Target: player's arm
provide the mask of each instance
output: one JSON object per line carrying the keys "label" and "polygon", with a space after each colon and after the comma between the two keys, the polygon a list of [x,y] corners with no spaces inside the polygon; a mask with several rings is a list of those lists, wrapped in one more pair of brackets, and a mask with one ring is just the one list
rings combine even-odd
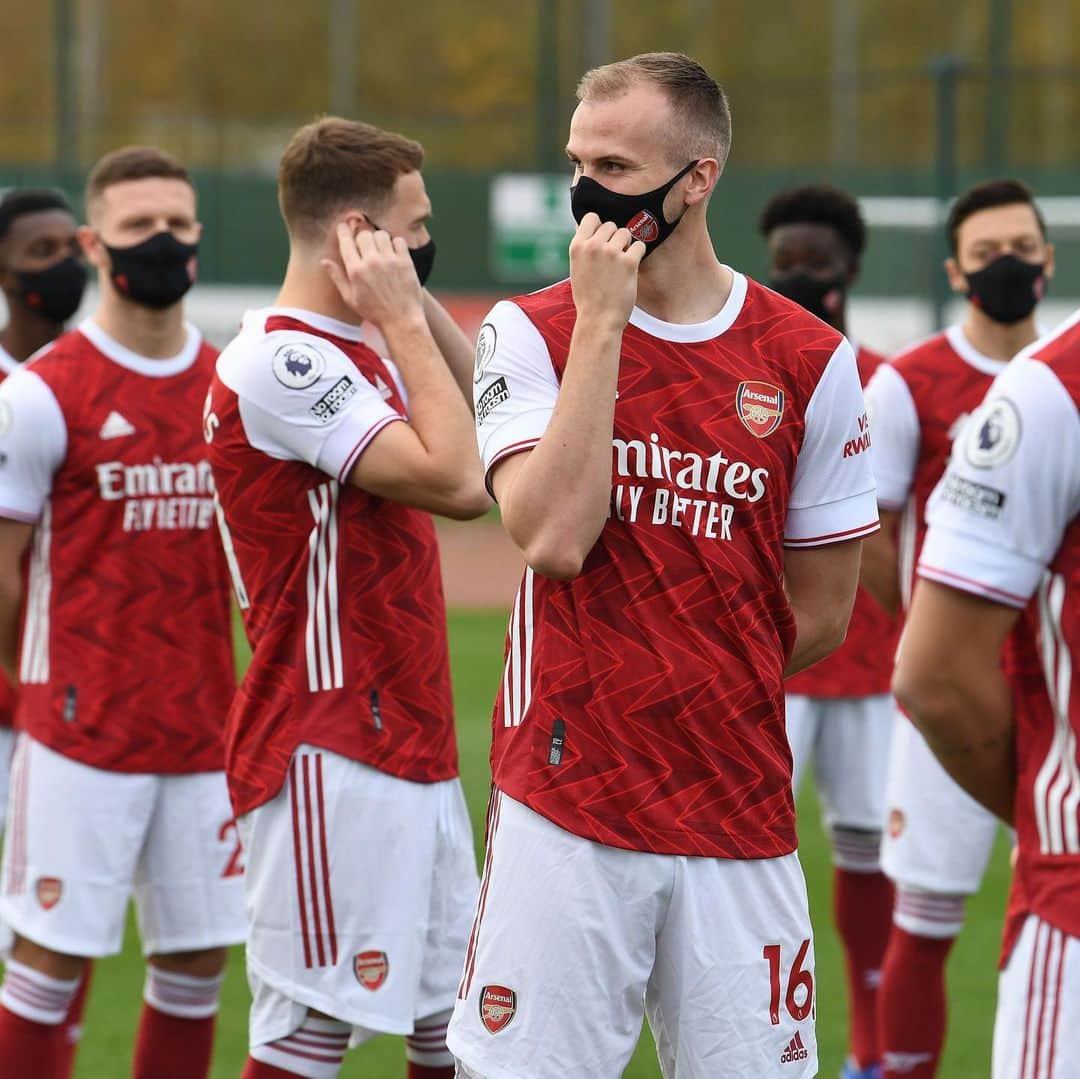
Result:
{"label": "player's arm", "polygon": [[424,310],[423,297],[404,240],[366,231],[354,236],[344,224],[339,226],[338,235],[341,264],[328,260],[323,264],[349,307],[378,327],[404,383],[409,399],[409,422],[386,425],[366,447],[348,474],[348,482],[379,496],[444,515],[464,519],[480,516],[490,506],[474,441],[472,416],[456,380],[433,338]]}
{"label": "player's arm", "polygon": [[16,681],[19,627],[25,589],[24,558],[36,522],[40,517],[52,488],[53,475],[66,453],[67,443],[66,425],[58,403],[47,385],[29,369],[20,369],[6,379],[0,389],[0,666],[12,681]]}
{"label": "player's arm", "polygon": [[555,579],[570,579],[579,574],[607,519],[611,495],[613,423],[622,336],[636,298],[638,268],[646,249],[624,229],[617,229],[591,213],[584,217],[570,246],[571,283],[577,315],[566,364],[554,409],[543,435],[531,450],[497,462],[490,479],[507,531],[534,571]]}
{"label": "player's arm", "polygon": [[827,546],[785,550],[784,570],[786,591],[796,620],[797,633],[795,647],[785,669],[785,677],[795,674],[830,654],[843,643],[852,611],[859,575],[860,551],[864,541],[856,540]]}
{"label": "player's arm", "polygon": [[900,513],[879,506],[880,531],[866,539],[863,543],[859,577],[860,582],[877,603],[890,615],[895,615],[901,608],[900,574],[898,553],[899,543],[898,537]]}
{"label": "player's arm", "polygon": [[899,560],[899,543],[900,509],[906,501],[913,479],[920,438],[918,419],[910,392],[901,375],[891,366],[884,364],[878,368],[867,387],[865,394],[873,444],[871,453],[879,501],[880,531],[864,541],[859,582],[887,613],[896,614],[902,606],[901,571]]}
{"label": "player's arm", "polygon": [[796,638],[784,675],[794,674],[833,652],[844,641],[857,589],[862,540],[879,528],[874,481],[866,449],[869,424],[854,354],[848,342],[842,341],[829,361],[805,410],[803,436],[790,495],[784,538],[784,584],[796,621]]}
{"label": "player's arm", "polygon": [[[1007,821],[1012,819],[1015,776],[1012,700],[1017,687],[1009,687],[1001,667],[1001,650],[1017,619],[1043,581],[1070,522],[1080,510],[1080,424],[1073,401],[1045,364],[1018,358],[1000,377],[954,447],[949,467],[927,505],[928,531],[919,562],[919,581],[899,651],[893,689],[949,774],[976,799]],[[1047,617],[1053,620],[1053,603],[1047,603]]]}
{"label": "player's arm", "polygon": [[1002,648],[1018,617],[1017,609],[928,580],[920,580],[915,589],[893,683],[894,694],[923,734],[932,751],[953,779],[976,800],[1007,822],[1012,823],[1016,771],[1011,693],[1001,665]]}
{"label": "player's arm", "polygon": [[475,347],[439,301],[426,288],[423,292],[423,308],[430,332],[471,412],[473,407],[472,384]]}
{"label": "player's arm", "polygon": [[13,684],[17,679],[16,669],[19,640],[19,623],[24,591],[23,557],[33,531],[33,525],[0,517],[0,666]]}

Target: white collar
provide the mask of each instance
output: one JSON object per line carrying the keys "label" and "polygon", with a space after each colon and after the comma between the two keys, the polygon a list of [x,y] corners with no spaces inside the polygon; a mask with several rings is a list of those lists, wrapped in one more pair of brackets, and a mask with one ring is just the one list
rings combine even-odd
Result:
{"label": "white collar", "polygon": [[185,324],[187,339],[181,351],[176,356],[160,359],[150,358],[137,354],[118,342],[90,318],[79,324],[78,330],[106,357],[117,364],[135,372],[150,377],[162,378],[179,374],[189,369],[195,361],[202,343],[202,337],[198,330],[189,324]]}
{"label": "white collar", "polygon": [[711,340],[723,334],[733,325],[741,311],[747,295],[747,280],[744,275],[725,266],[732,274],[733,280],[729,296],[720,311],[705,322],[693,324],[680,324],[665,322],[634,306],[628,322],[651,336],[674,343],[697,343]]}
{"label": "white collar", "polygon": [[274,306],[247,312],[244,317],[245,327],[260,320],[264,323],[267,318],[278,317],[288,318],[301,322],[318,330],[350,341],[361,342],[364,337],[363,327],[357,324],[347,323],[319,313],[299,308]]}
{"label": "white collar", "polygon": [[953,325],[945,331],[946,338],[953,349],[968,364],[981,372],[995,376],[1005,369],[1008,361],[1000,361],[986,356],[977,350],[969,341],[964,333],[961,325]]}

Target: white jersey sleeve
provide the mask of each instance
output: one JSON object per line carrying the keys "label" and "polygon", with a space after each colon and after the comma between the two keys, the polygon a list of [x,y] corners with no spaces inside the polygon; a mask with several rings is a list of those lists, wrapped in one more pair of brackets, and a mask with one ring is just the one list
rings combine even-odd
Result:
{"label": "white jersey sleeve", "polygon": [[512,302],[502,301],[493,308],[481,328],[478,338],[474,382],[475,419],[479,449],[490,489],[490,472],[500,460],[534,446],[546,431],[559,395],[559,384],[545,340],[522,310]]}
{"label": "white jersey sleeve", "polygon": [[67,452],[67,427],[61,408],[49,386],[30,369],[22,368],[8,376],[0,386],[0,516],[23,522],[37,522],[51,492],[54,476]]}
{"label": "white jersey sleeve", "polygon": [[955,444],[948,468],[927,506],[928,531],[918,568],[919,576],[1014,607],[1023,608],[1037,588],[1046,566],[1052,562],[1067,527],[1080,511],[1080,418],[1069,394],[1046,364],[1020,357],[1001,374]]}
{"label": "white jersey sleeve", "polygon": [[913,483],[920,442],[920,426],[914,402],[906,382],[895,368],[886,363],[879,366],[866,388],[867,410],[872,428],[873,448],[872,460],[880,506],[894,512],[904,507]]}
{"label": "white jersey sleeve", "polygon": [[251,446],[277,459],[304,461],[343,482],[358,458],[385,426],[407,418],[389,404],[390,386],[375,386],[364,377],[347,355],[326,339],[297,330],[239,336],[219,357],[216,371],[223,382],[237,394],[244,432]]}
{"label": "white jersey sleeve", "polygon": [[803,441],[799,453],[786,519],[784,544],[788,547],[811,547],[860,538],[878,530],[878,516],[874,481],[870,460],[871,435],[854,353],[845,339],[837,349],[825,369],[806,409]]}

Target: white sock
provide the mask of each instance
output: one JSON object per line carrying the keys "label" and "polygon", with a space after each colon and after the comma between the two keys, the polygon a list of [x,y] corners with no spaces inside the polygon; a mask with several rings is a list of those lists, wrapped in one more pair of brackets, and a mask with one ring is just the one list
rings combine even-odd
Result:
{"label": "white sock", "polygon": [[408,1061],[423,1067],[433,1068],[448,1067],[454,1064],[454,1060],[446,1045],[447,1028],[453,1011],[448,1010],[440,1014],[417,1021],[414,1027],[414,1032],[406,1037],[406,1056]]}
{"label": "white sock", "polygon": [[0,991],[0,1004],[9,1011],[23,1018],[43,1025],[56,1026],[63,1022],[81,981],[81,976],[71,980],[63,980],[52,977],[11,959],[7,964],[3,985]]}
{"label": "white sock", "polygon": [[832,825],[829,830],[833,854],[834,865],[840,869],[855,873],[873,874],[880,870],[880,852],[882,835],[880,831],[855,829]]}
{"label": "white sock", "polygon": [[301,1025],[290,1035],[276,1041],[252,1047],[249,1054],[254,1059],[307,1079],[336,1079],[342,1063],[352,1029],[349,1024],[335,1020],[316,1018],[309,1014]]}
{"label": "white sock", "polygon": [[224,979],[224,973],[211,977],[198,977],[165,970],[149,964],[144,985],[144,1001],[158,1011],[177,1018],[199,1020],[213,1017],[218,1010],[220,992]]}

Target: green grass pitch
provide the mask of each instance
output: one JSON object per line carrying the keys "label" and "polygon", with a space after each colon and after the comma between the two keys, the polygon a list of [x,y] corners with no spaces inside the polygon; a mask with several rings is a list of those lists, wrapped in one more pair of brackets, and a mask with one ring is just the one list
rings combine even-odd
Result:
{"label": "green grass pitch", "polygon": [[[1000,842],[981,894],[970,903],[967,926],[950,963],[950,1035],[942,1072],[943,1079],[968,1079],[989,1074],[990,1038],[995,997],[995,967],[1008,873],[1006,848]],[[487,762],[490,712],[501,669],[501,652],[505,623],[504,615],[468,613],[452,616],[450,631],[463,779],[481,853],[482,829],[489,781]],[[801,854],[809,886],[817,943],[818,1032],[823,1077],[838,1076],[846,1038],[841,960],[838,941],[831,925],[831,869],[812,791],[806,789],[800,803]],[[123,955],[97,964],[77,1073],[78,1079],[120,1079],[129,1074],[131,1049],[140,1006],[143,968],[136,938],[130,927]],[[245,1059],[248,996],[241,952],[238,948],[232,958],[223,996],[212,1076],[216,1079],[237,1079]],[[402,1040],[384,1036],[348,1055],[341,1075],[350,1079],[397,1079],[405,1074]],[[647,1030],[625,1075],[629,1079],[655,1079],[659,1073]]]}

